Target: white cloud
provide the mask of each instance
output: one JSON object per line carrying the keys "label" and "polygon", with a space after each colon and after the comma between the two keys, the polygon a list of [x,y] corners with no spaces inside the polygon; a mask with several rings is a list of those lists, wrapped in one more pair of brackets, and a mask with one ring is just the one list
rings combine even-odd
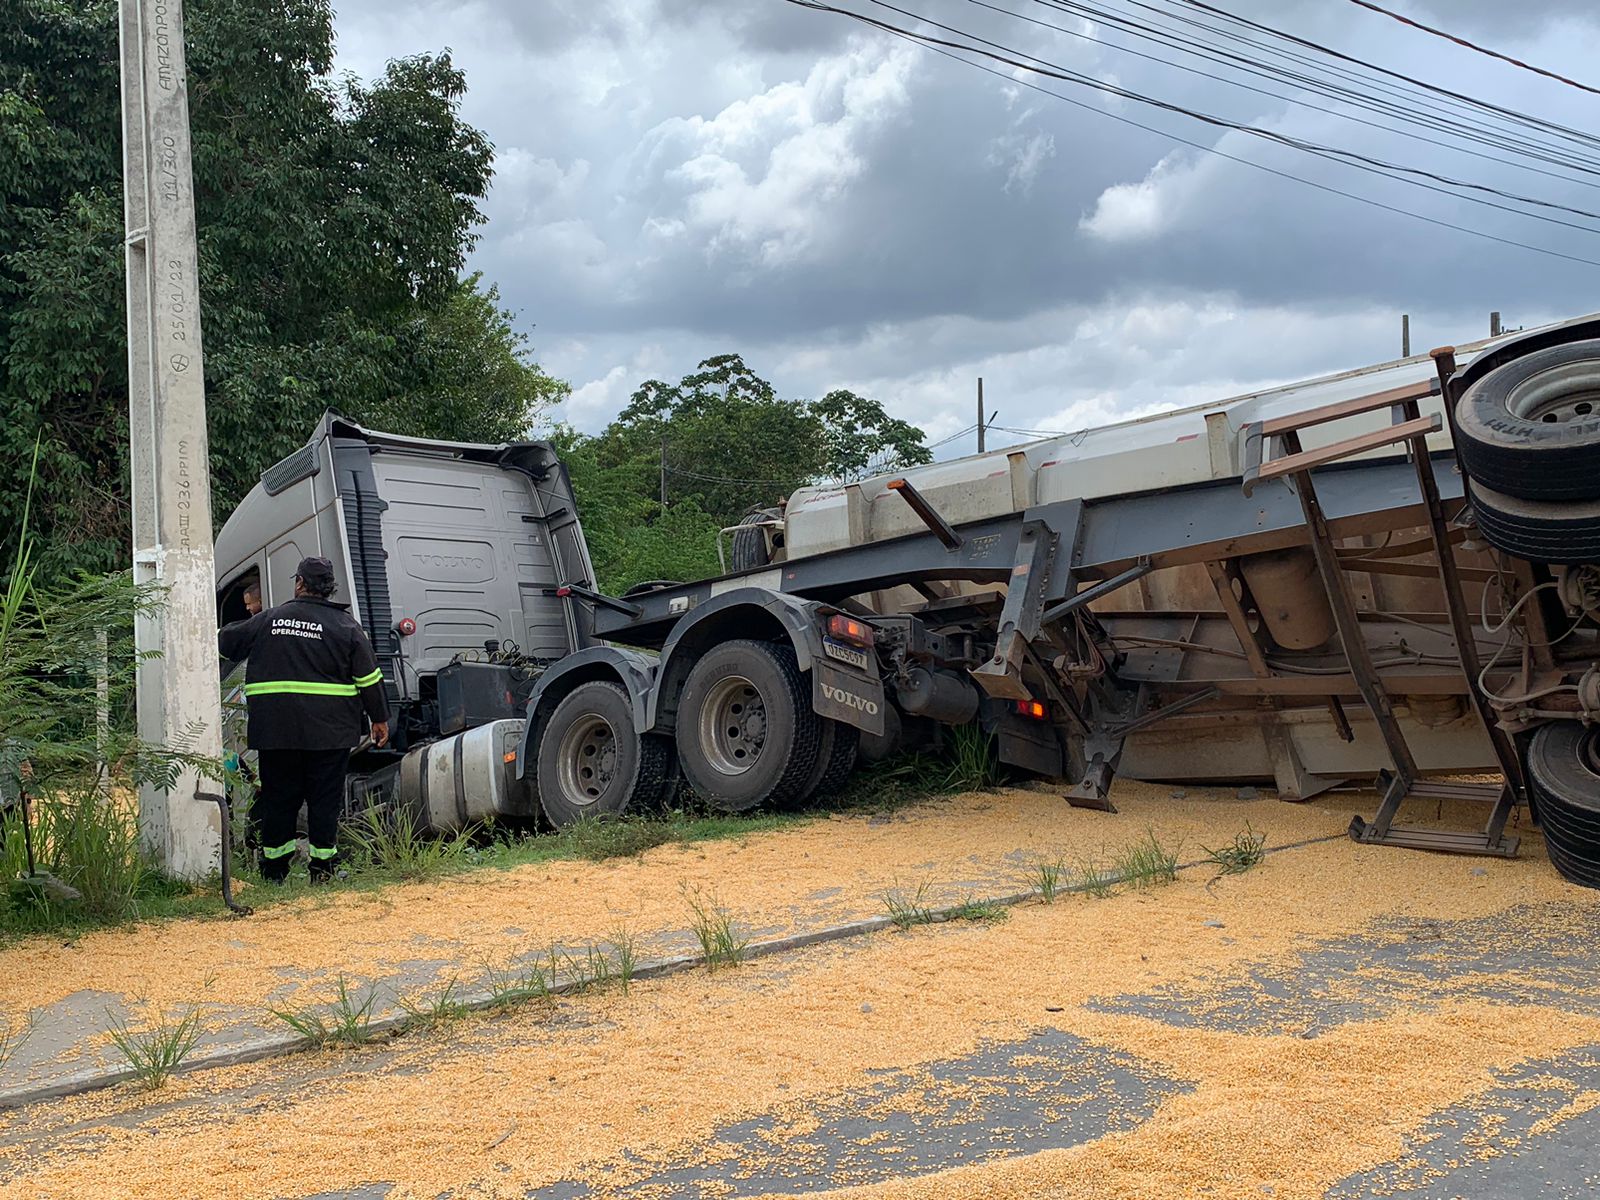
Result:
{"label": "white cloud", "polygon": [[[914,57],[909,48],[861,41],[843,53],[820,60],[801,81],[787,81],[729,105],[711,117],[673,118],[645,138],[657,145],[659,159],[679,159],[665,174],[668,181],[683,185],[685,193],[676,225],[704,238],[708,258],[727,250],[751,250],[762,267],[778,267],[805,254],[828,219],[825,207],[839,200],[867,165],[863,143],[903,111]],[[674,226],[675,218],[652,213],[653,227]]]}
{"label": "white cloud", "polygon": [[1152,239],[1168,231],[1176,221],[1185,189],[1193,179],[1193,170],[1182,161],[1178,151],[1162,158],[1140,182],[1119,184],[1107,188],[1100,194],[1092,213],[1080,219],[1079,228],[1102,242],[1121,243]]}

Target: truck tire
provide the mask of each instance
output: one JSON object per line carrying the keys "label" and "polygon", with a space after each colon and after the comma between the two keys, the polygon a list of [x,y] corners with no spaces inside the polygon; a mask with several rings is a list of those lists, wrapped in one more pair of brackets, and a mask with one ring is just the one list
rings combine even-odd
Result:
{"label": "truck tire", "polygon": [[1491,545],[1512,556],[1533,562],[1571,564],[1600,562],[1600,500],[1555,502],[1523,499],[1499,493],[1476,483],[1472,489],[1472,502],[1480,530]]}
{"label": "truck tire", "polygon": [[817,760],[810,777],[792,807],[799,808],[811,803],[825,802],[838,794],[853,772],[856,764],[860,739],[860,730],[847,723],[819,717],[821,730]]}
{"label": "truck tire", "polygon": [[790,646],[750,640],[734,640],[713,647],[691,668],[678,703],[676,738],[680,768],[691,786],[710,807],[723,812],[744,812],[766,803],[781,805],[795,800],[812,777],[822,736],[821,721],[812,710],[809,690]]}
{"label": "truck tire", "polygon": [[744,528],[776,520],[779,515],[777,509],[763,509],[745,515],[739,523],[740,527],[731,534],[731,546],[729,560],[730,573],[737,573],[758,569],[769,564],[771,560],[764,531],[759,528]]}
{"label": "truck tire", "polygon": [[1530,741],[1527,756],[1527,769],[1551,861],[1565,878],[1584,887],[1600,887],[1600,837],[1595,832],[1600,823],[1600,731],[1576,721],[1558,721],[1541,727]]}
{"label": "truck tire", "polygon": [[1458,450],[1469,478],[1499,493],[1530,500],[1586,500],[1600,497],[1600,339],[1554,346],[1515,359],[1489,372],[1470,386],[1456,404]]}
{"label": "truck tire", "polygon": [[670,765],[670,749],[660,737],[639,734],[635,726],[633,708],[625,690],[619,684],[593,680],[579,685],[557,705],[544,726],[537,752],[536,775],[540,806],[549,823],[559,830],[581,819],[619,816],[631,807],[646,807],[659,800]]}

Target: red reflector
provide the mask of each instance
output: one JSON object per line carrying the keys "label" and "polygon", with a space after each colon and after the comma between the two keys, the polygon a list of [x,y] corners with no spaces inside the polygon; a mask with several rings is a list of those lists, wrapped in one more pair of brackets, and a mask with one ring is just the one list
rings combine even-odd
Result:
{"label": "red reflector", "polygon": [[1044,720],[1048,718],[1048,710],[1046,705],[1040,701],[1018,700],[1015,703],[1015,711],[1020,715],[1034,719]]}
{"label": "red reflector", "polygon": [[412,636],[416,631],[416,622],[412,619],[408,617],[400,620],[396,626],[396,631],[402,636]]}
{"label": "red reflector", "polygon": [[555,594],[557,597],[564,598],[569,597],[572,593],[570,587],[562,586],[556,589]]}
{"label": "red reflector", "polygon": [[827,630],[828,634],[837,639],[863,646],[872,646],[875,640],[875,632],[872,627],[844,614],[835,614],[828,619]]}

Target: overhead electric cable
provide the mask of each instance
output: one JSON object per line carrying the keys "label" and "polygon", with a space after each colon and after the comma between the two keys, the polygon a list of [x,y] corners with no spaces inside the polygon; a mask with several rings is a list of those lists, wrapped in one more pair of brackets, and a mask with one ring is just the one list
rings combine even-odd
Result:
{"label": "overhead electric cable", "polygon": [[1571,262],[1600,267],[1600,261],[1498,235],[1387,203],[1238,156],[1068,96],[1062,93],[964,57],[921,35],[901,29],[879,20],[816,0],[783,0],[794,6],[845,16],[888,32],[913,44],[920,45],[955,61],[995,76],[1010,85],[1028,88],[1095,114],[1144,131],[1178,144],[1334,195],[1391,213],[1500,244]]}
{"label": "overhead electric cable", "polygon": [[[1402,128],[1310,102],[1297,96],[1261,87],[1097,37],[1051,22],[1010,10],[984,0],[967,0],[971,4],[1085,41],[1095,45],[1320,113],[1487,161],[1600,190],[1600,181],[1576,178],[1534,165],[1409,131]],[[1202,51],[1175,48],[1231,70],[1245,71],[1262,78],[1277,78],[1272,74],[1228,61],[1232,56],[1213,56]],[[1490,140],[1401,113],[1396,115],[1424,128],[1434,129],[1483,144],[1500,145]],[[1386,108],[1318,91],[1331,99],[1389,115]],[[1600,163],[1594,168],[1585,168],[1560,161],[1558,165],[1600,176]],[[1512,151],[1540,161],[1558,162],[1543,155],[1530,155],[1525,151]]]}
{"label": "overhead electric cable", "polygon": [[1600,161],[1589,146],[1580,149],[1531,136],[1523,121],[1508,127],[1502,119],[1450,98],[1440,99],[1416,87],[1364,75],[1342,65],[1211,24],[1181,12],[1171,12],[1137,0],[1125,0],[1132,7],[1294,64],[1293,68],[1271,63],[1159,23],[1152,23],[1077,0],[1033,0],[1037,4],[1246,73],[1291,84],[1352,105],[1453,136],[1589,174],[1599,174]]}
{"label": "overhead electric cable", "polygon": [[1358,65],[1394,79],[1403,80],[1437,94],[1450,97],[1480,109],[1500,114],[1520,123],[1526,123],[1595,146],[1600,146],[1600,137],[1554,122],[1467,95],[1367,61],[1262,23],[1245,18],[1201,0],[1178,0],[1183,4],[1304,47],[1341,61]]}
{"label": "overhead electric cable", "polygon": [[1424,23],[1366,0],[1349,0],[1354,4],[1426,33],[1443,39],[1475,52],[1497,59],[1519,68],[1595,95],[1600,95],[1599,89],[1555,72],[1547,70]]}
{"label": "overhead electric cable", "polygon": [[[1106,82],[899,7],[886,0],[866,0],[873,5],[949,32],[977,45],[954,42],[917,31],[906,30],[871,17],[820,2],[802,5],[847,15],[890,32],[902,33],[924,43],[980,55],[1019,69],[1076,84],[1190,118],[1212,126],[1239,132],[1417,187],[1498,210],[1600,236],[1600,229],[1540,213],[1528,212],[1475,195],[1465,195],[1448,190],[1454,188],[1494,195],[1524,204],[1561,211],[1600,222],[1600,213],[1510,192],[1489,185],[1451,178],[1428,170],[1380,160],[1358,152],[1327,146],[1165,101]],[[1427,178],[1447,186],[1441,187],[1425,182]]]}

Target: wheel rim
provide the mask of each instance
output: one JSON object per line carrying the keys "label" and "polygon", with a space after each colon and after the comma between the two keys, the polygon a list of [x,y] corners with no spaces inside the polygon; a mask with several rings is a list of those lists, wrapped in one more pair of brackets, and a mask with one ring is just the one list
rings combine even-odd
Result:
{"label": "wheel rim", "polygon": [[1592,363],[1580,362],[1567,364],[1541,372],[1510,389],[1506,399],[1506,407],[1514,414],[1528,421],[1546,424],[1564,424],[1591,419],[1600,412],[1600,376]]}
{"label": "wheel rim", "polygon": [[563,793],[575,805],[586,807],[599,801],[616,778],[618,754],[616,734],[610,723],[599,714],[589,713],[573,724],[564,735],[558,749],[559,777]]}
{"label": "wheel rim", "polygon": [[739,675],[731,675],[719,681],[709,692],[701,709],[698,726],[700,749],[707,762],[720,773],[732,776],[741,775],[754,768],[761,758],[768,734],[768,718],[764,698],[751,680]]}

